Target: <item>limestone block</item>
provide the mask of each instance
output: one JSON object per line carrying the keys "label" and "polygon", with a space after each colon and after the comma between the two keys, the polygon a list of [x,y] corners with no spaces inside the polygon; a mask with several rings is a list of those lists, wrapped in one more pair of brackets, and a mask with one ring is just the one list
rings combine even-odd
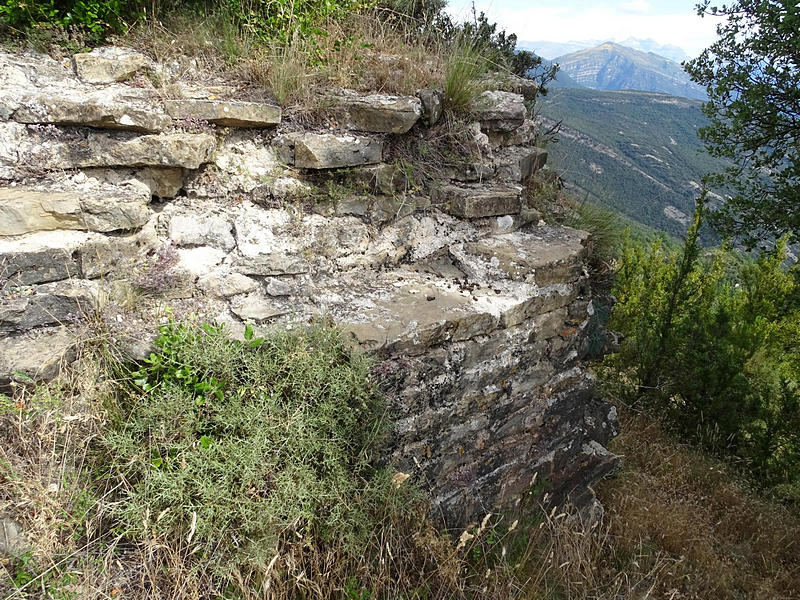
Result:
{"label": "limestone block", "polygon": [[235,298],[231,304],[231,308],[232,312],[245,321],[253,321],[259,323],[287,314],[288,311],[276,305],[274,300],[258,295],[249,295]]}
{"label": "limestone block", "polygon": [[[17,522],[10,518],[0,514],[0,557],[17,555],[29,549],[30,544],[24,533],[21,525]],[[2,375],[0,372],[0,385],[2,382]]]}
{"label": "limestone block", "polygon": [[216,297],[226,298],[228,297],[255,292],[260,286],[259,282],[251,278],[236,272],[228,272],[225,270],[219,270],[200,277],[197,282],[197,287],[207,294]]}
{"label": "limestone block", "polygon": [[532,120],[526,118],[520,126],[510,131],[499,131],[487,130],[487,135],[493,148],[508,146],[528,146],[537,142],[538,128]]}
{"label": "limestone block", "polygon": [[281,107],[272,105],[254,102],[197,99],[195,100],[166,100],[165,105],[167,111],[170,116],[177,119],[186,118],[198,119],[226,127],[261,128],[279,124],[281,120]]}
{"label": "limestone block", "polygon": [[482,129],[486,131],[510,131],[520,126],[524,123],[527,113],[522,95],[509,92],[495,91],[485,91],[477,98],[472,108],[473,115],[480,121]]}
{"label": "limestone block", "polygon": [[76,354],[75,337],[65,326],[40,330],[30,334],[0,336],[0,388],[6,387],[11,382],[17,379],[16,373],[21,373],[28,378],[38,381],[45,381],[53,379],[58,375],[61,365],[71,362]]}
{"label": "limestone block", "polygon": [[178,168],[197,169],[200,165],[210,161],[216,145],[214,136],[207,134],[175,133],[135,136],[96,132],[88,135],[85,141],[74,143],[61,142],[40,148],[42,157],[39,165],[51,169],[66,169],[88,167],[111,167],[116,166]]}
{"label": "limestone block", "polygon": [[334,101],[339,104],[330,111],[340,126],[347,129],[379,133],[390,133],[401,134],[407,132],[418,120],[422,114],[422,104],[419,98],[408,96],[394,96],[382,94],[362,95],[352,93],[336,97]]}
{"label": "limestone block", "polygon": [[175,215],[170,220],[168,230],[169,237],[177,246],[211,246],[227,250],[232,249],[236,243],[232,231],[232,223],[224,217],[212,215],[203,216],[197,215]]}
{"label": "limestone block", "polygon": [[495,152],[495,160],[497,177],[504,180],[524,183],[530,179],[534,174],[544,167],[547,161],[548,155],[546,150],[539,148],[523,148],[516,147],[512,148],[506,148],[499,152]]}
{"label": "limestone block", "polygon": [[420,100],[422,104],[422,113],[425,124],[430,127],[436,124],[443,114],[443,99],[444,95],[442,91],[437,89],[422,89],[417,91],[417,96]]}
{"label": "limestone block", "polygon": [[94,49],[88,53],[75,54],[73,58],[77,75],[82,80],[87,83],[104,84],[127,80],[139,70],[152,67],[152,61],[146,56],[131,49],[116,47],[103,47]]}
{"label": "limestone block", "polygon": [[151,213],[148,204],[150,199],[148,195],[129,188],[109,188],[85,189],[77,188],[71,191],[50,191],[45,187],[18,186],[0,188],[0,236],[14,236],[33,232],[64,229],[108,232],[133,229],[141,226],[149,220]]}
{"label": "limestone block", "polygon": [[85,315],[93,312],[96,308],[98,291],[96,283],[85,280],[66,280],[32,287],[10,288],[0,299],[0,333],[21,332],[37,327],[56,324],[62,324],[81,319]]}
{"label": "limestone block", "polygon": [[581,276],[586,251],[584,244],[587,238],[587,233],[565,227],[541,227],[530,233],[517,232],[489,237],[473,242],[469,242],[451,247],[450,252],[457,257],[457,264],[471,278],[486,279],[491,272],[496,272],[505,278],[517,281],[535,282],[538,286],[545,286],[556,283],[572,283]]}
{"label": "limestone block", "polygon": [[431,196],[432,202],[448,213],[458,217],[471,219],[519,213],[521,208],[521,188],[514,186],[479,186],[467,187],[451,185],[447,185],[433,190]]}
{"label": "limestone block", "polygon": [[0,239],[0,280],[9,282],[13,285],[22,286],[48,282],[80,276],[80,262],[77,250],[92,240],[103,237],[98,234],[70,231],[54,231]]}
{"label": "limestone block", "polygon": [[522,77],[512,74],[505,74],[495,73],[486,76],[483,80],[486,88],[519,94],[521,94],[526,101],[531,101],[535,100],[539,92],[540,87],[538,83],[532,79]]}
{"label": "limestone block", "polygon": [[212,272],[224,259],[226,255],[225,251],[213,247],[203,246],[188,248],[182,248],[177,251],[179,258],[177,266],[179,272],[183,271],[189,274],[194,278],[206,276]]}
{"label": "limestone block", "polygon": [[301,256],[277,253],[261,254],[253,256],[245,256],[234,259],[233,263],[234,269],[238,272],[246,275],[261,276],[290,275],[300,274],[309,272],[310,265],[307,259]]}
{"label": "limestone block", "polygon": [[319,169],[339,168],[378,163],[382,160],[383,142],[364,137],[349,135],[317,134],[307,133],[294,138],[294,165],[300,168]]}
{"label": "limestone block", "polygon": [[142,108],[127,103],[110,100],[105,102],[91,98],[75,98],[64,96],[60,97],[49,94],[39,94],[26,97],[21,102],[20,106],[13,114],[13,119],[18,122],[29,124],[52,124],[85,126],[97,128],[127,130],[141,132],[159,132],[170,127],[173,120],[168,116],[151,108]]}

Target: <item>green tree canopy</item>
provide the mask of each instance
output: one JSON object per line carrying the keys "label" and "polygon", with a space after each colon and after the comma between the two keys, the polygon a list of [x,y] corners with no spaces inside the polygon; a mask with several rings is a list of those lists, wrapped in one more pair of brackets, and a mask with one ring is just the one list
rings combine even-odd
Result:
{"label": "green tree canopy", "polygon": [[724,21],[717,26],[718,39],[697,58],[683,65],[693,80],[707,87],[709,98],[703,109],[711,119],[711,124],[699,131],[711,155],[730,158],[734,164],[725,172],[711,178],[729,184],[734,194],[714,210],[712,221],[721,232],[739,237],[751,245],[761,239],[772,238],[788,233],[796,238],[800,229],[800,13],[797,0],[742,0],[720,7],[710,7],[710,0],[697,5],[698,14],[724,17]]}

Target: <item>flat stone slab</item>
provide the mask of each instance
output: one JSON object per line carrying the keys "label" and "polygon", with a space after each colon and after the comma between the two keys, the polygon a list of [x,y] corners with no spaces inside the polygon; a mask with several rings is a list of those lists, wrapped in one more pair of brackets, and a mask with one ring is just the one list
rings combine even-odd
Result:
{"label": "flat stone slab", "polygon": [[409,131],[422,115],[422,103],[419,98],[410,96],[396,96],[381,94],[375,94],[363,96],[353,93],[336,97],[336,101],[339,105],[331,111],[341,127],[348,129],[368,132],[401,134]]}
{"label": "flat stone slab", "polygon": [[68,280],[34,286],[12,287],[4,289],[0,298],[0,333],[22,332],[33,328],[82,320],[87,315],[93,313],[97,305],[98,290],[96,283],[84,280]]}
{"label": "flat stone slab", "polygon": [[73,56],[76,73],[81,80],[88,83],[105,84],[123,81],[130,78],[138,71],[152,66],[152,62],[147,56],[131,49],[116,47],[94,48],[90,53],[80,53]]}
{"label": "flat stone slab", "polygon": [[143,167],[179,167],[189,169],[196,169],[202,164],[210,162],[216,143],[215,136],[204,133],[175,133],[155,135],[145,135],[131,138],[115,136],[111,134],[96,133],[89,135],[86,143],[68,147],[67,157],[55,156],[56,166],[65,167],[103,167],[120,166]]}
{"label": "flat stone slab", "polygon": [[0,187],[0,236],[14,236],[41,231],[64,230],[77,230],[106,232],[135,229],[145,224],[152,214],[148,204],[150,200],[148,194],[132,191],[128,188],[112,186],[61,191],[50,189],[46,186],[26,186]]}
{"label": "flat stone slab", "polygon": [[169,100],[165,102],[167,113],[175,119],[189,118],[198,119],[226,127],[260,128],[278,125],[281,121],[281,107],[272,105],[252,102],[198,99],[194,100]]}
{"label": "flat stone slab", "polygon": [[321,289],[317,295],[317,301],[339,326],[351,334],[356,342],[366,350],[413,355],[423,354],[430,347],[449,341],[462,341],[513,325],[533,316],[537,310],[552,310],[565,305],[572,297],[566,293],[557,297],[552,290],[541,290],[534,285],[513,281],[502,281],[476,285],[409,270],[398,270],[380,274],[368,281],[358,281],[341,278],[334,287]]}
{"label": "flat stone slab", "polygon": [[[14,237],[0,238],[0,289],[4,285],[23,286],[44,283],[71,278],[84,277],[84,262],[88,266],[95,254],[102,255],[107,253],[101,250],[110,244],[111,240],[102,234],[74,231],[58,230],[24,235]],[[99,270],[96,276],[105,274]]]}
{"label": "flat stone slab", "polygon": [[382,159],[383,146],[382,142],[371,138],[351,135],[317,134],[307,133],[293,138],[294,144],[294,163],[296,167],[310,169],[324,169],[348,167],[379,163]]}
{"label": "flat stone slab", "polygon": [[477,98],[472,107],[472,112],[476,119],[480,122],[482,130],[491,131],[510,131],[522,125],[527,115],[527,111],[524,105],[523,95],[510,92],[496,91],[485,91]]}
{"label": "flat stone slab", "polygon": [[517,186],[475,186],[471,187],[451,185],[447,185],[436,189],[431,194],[432,202],[446,212],[455,216],[469,219],[516,214],[521,211],[521,188]]}
{"label": "flat stone slab", "polygon": [[17,122],[29,124],[51,124],[85,126],[106,129],[125,130],[150,133],[163,131],[172,125],[172,119],[165,113],[120,102],[109,101],[105,102],[90,98],[57,97],[51,94],[36,94],[21,99],[19,108],[14,112],[11,118]]}
{"label": "flat stone slab", "polygon": [[509,147],[495,150],[495,157],[496,175],[498,179],[517,182],[526,182],[547,163],[548,152],[541,148],[517,147]]}
{"label": "flat stone slab", "polygon": [[532,232],[517,232],[489,237],[480,240],[452,246],[450,252],[460,269],[472,279],[490,281],[498,277],[533,283],[539,286],[546,286],[559,283],[573,283],[580,277],[586,253],[585,243],[588,238],[588,233],[570,228],[545,226],[537,228]]}
{"label": "flat stone slab", "polygon": [[12,336],[0,336],[0,389],[6,387],[13,381],[25,381],[29,379],[36,381],[45,381],[53,379],[58,375],[61,365],[73,361],[76,352],[74,336],[65,326],[36,331],[35,333]]}

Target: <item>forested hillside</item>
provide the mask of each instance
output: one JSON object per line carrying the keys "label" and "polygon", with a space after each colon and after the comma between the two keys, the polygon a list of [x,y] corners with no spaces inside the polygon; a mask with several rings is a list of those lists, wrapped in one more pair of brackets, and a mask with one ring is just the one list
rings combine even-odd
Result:
{"label": "forested hillside", "polygon": [[548,123],[563,122],[557,140],[548,147],[552,160],[552,165],[576,191],[577,196],[599,201],[644,224],[675,234],[683,234],[688,226],[702,177],[723,167],[724,162],[705,153],[696,131],[706,123],[699,101],[646,92],[622,91],[602,91],[586,89],[560,89],[554,89],[540,104],[540,117]]}

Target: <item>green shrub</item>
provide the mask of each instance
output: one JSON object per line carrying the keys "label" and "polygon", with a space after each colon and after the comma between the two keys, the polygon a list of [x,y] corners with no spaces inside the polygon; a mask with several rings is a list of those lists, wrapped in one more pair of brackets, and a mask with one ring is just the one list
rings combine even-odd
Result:
{"label": "green shrub", "polygon": [[800,268],[784,266],[787,254],[785,241],[756,261],[731,267],[730,252],[723,248],[705,257],[697,240],[704,207],[701,203],[682,251],[667,251],[657,242],[648,248],[627,243],[623,253],[615,291],[618,302],[613,312],[612,326],[626,335],[619,354],[610,360],[634,384],[633,397],[652,401],[679,430],[713,451],[741,458],[758,481],[787,495],[800,484],[800,327]]}
{"label": "green shrub", "polygon": [[88,31],[93,39],[98,40],[110,33],[121,31],[127,19],[134,20],[139,19],[143,2],[139,0],[0,0],[0,23],[8,29],[21,33],[36,25],[45,25],[65,28],[74,27]]}
{"label": "green shrub", "polygon": [[175,548],[189,543],[205,564],[223,572],[231,561],[262,568],[273,557],[281,536],[304,539],[309,543],[330,543],[358,554],[372,530],[372,514],[387,503],[389,495],[398,496],[387,475],[371,466],[383,431],[383,407],[368,378],[368,360],[346,349],[337,331],[320,327],[296,333],[277,333],[267,338],[254,338],[248,327],[245,342],[230,341],[221,328],[169,324],[161,329],[157,352],[141,370],[132,374],[133,381],[114,409],[115,420],[105,439],[107,477],[113,486],[121,485],[121,494],[112,511],[122,533],[137,540],[157,539]]}

